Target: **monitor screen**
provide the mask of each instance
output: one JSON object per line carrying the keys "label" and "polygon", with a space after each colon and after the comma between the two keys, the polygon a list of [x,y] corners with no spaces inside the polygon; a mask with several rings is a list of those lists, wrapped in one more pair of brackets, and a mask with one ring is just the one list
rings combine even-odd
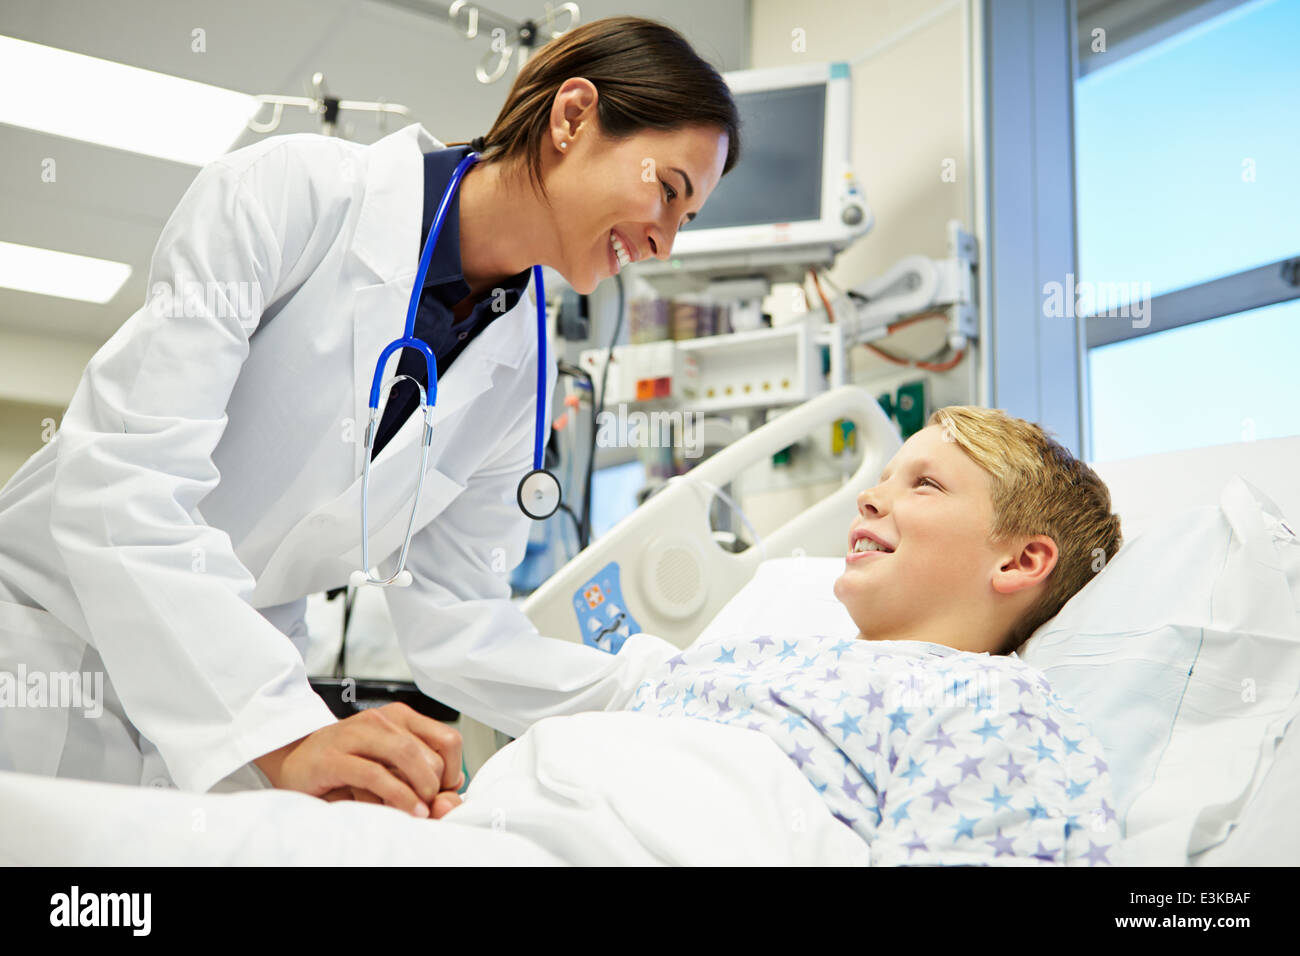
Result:
{"label": "monitor screen", "polygon": [[682,229],[682,233],[717,228],[816,220],[821,218],[826,87],[825,83],[734,95],[741,121],[741,158],[733,170],[723,177],[696,219]]}
{"label": "monitor screen", "polygon": [[646,482],[645,468],[640,461],[635,460],[630,462],[596,469],[592,476],[592,499],[591,520],[593,541],[601,536],[637,508],[637,494]]}

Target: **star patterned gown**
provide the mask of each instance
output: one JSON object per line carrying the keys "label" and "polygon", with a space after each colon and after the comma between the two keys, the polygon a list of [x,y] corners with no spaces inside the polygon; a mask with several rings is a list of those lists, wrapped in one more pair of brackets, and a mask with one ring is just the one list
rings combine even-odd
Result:
{"label": "star patterned gown", "polygon": [[815,636],[785,639],[762,635],[701,642],[669,659],[637,687],[628,709],[661,716],[698,718],[762,733],[774,740],[819,794],[833,815],[869,843],[872,865],[1115,865],[1121,838],[1103,749],[1071,707],[1055,695],[1043,674],[1016,658],[976,654],[926,642],[843,640]]}

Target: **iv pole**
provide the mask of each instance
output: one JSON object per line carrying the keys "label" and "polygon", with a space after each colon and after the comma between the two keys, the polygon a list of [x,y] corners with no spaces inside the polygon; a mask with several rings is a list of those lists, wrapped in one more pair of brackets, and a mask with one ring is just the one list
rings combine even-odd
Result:
{"label": "iv pole", "polygon": [[[557,7],[547,1],[540,23],[530,20],[518,22],[464,0],[455,0],[442,10],[423,0],[382,0],[390,5],[442,18],[467,40],[477,39],[481,28],[490,35],[489,48],[474,69],[479,83],[490,84],[504,76],[517,48],[519,69],[526,63],[539,38],[553,39],[568,31],[580,20],[580,10],[576,2],[564,2]],[[412,115],[407,107],[382,101],[374,102],[341,100],[327,93],[323,72],[316,72],[312,78],[312,97],[299,97],[264,94],[255,96],[256,101],[273,106],[271,120],[262,123],[250,117],[247,127],[258,134],[272,133],[279,127],[285,106],[303,107],[320,118],[322,134],[335,136],[340,111],[367,111],[379,114],[381,130],[387,131],[386,119],[389,114],[411,119]],[[569,18],[561,29],[556,26],[557,17],[567,13]]]}
{"label": "iv pole", "polygon": [[405,106],[383,102],[372,102],[341,100],[329,95],[326,89],[323,72],[316,72],[312,79],[313,97],[293,97],[274,95],[258,95],[254,99],[273,106],[273,113],[269,122],[261,123],[250,117],[247,123],[248,128],[257,133],[271,133],[280,126],[284,106],[303,106],[311,113],[320,116],[322,131],[325,135],[335,136],[339,114],[342,110],[375,112],[380,114],[381,129],[386,130],[385,117],[391,113],[410,119],[411,113]]}

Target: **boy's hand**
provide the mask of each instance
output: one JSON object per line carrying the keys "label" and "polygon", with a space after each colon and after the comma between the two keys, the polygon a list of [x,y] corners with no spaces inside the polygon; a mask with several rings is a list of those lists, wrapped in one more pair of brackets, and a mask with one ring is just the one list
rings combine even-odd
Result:
{"label": "boy's hand", "polygon": [[[440,819],[452,810],[461,805],[463,801],[458,791],[465,785],[463,772],[455,789],[442,791],[435,796],[431,809],[431,818]],[[354,787],[340,788],[323,795],[322,799],[331,802],[350,800],[382,804],[383,802],[378,796],[368,791]]]}
{"label": "boy's hand", "polygon": [[455,792],[463,783],[461,768],[461,737],[456,730],[420,714],[403,703],[372,708],[325,727],[253,761],[276,788],[295,790],[328,799],[341,799],[340,793],[402,809],[418,817],[441,817],[461,802]]}

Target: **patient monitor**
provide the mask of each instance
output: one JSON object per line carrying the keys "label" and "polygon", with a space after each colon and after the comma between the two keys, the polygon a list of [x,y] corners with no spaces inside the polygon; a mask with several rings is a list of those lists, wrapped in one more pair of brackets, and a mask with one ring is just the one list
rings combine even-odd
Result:
{"label": "patient monitor", "polygon": [[665,296],[703,289],[720,280],[761,276],[768,282],[801,281],[809,266],[830,266],[837,254],[869,230],[875,221],[851,166],[851,81],[848,63],[824,63],[724,73],[741,117],[742,161],[720,182],[696,218],[678,232],[669,262],[648,259],[638,264],[637,273]]}

